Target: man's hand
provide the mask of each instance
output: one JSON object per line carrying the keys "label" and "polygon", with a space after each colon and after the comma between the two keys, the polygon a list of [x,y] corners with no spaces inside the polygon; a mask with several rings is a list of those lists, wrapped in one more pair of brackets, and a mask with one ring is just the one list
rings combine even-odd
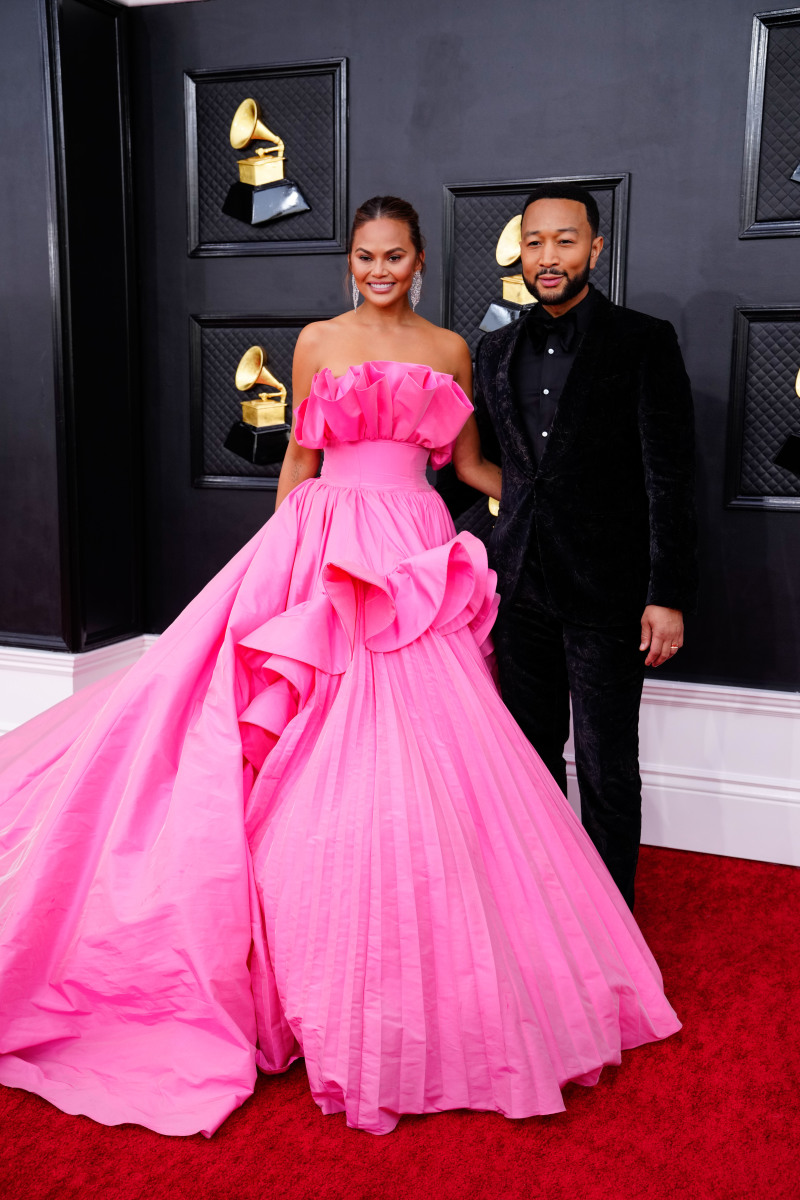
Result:
{"label": "man's hand", "polygon": [[643,612],[641,620],[641,641],[639,649],[643,651],[649,648],[649,652],[645,661],[646,666],[658,667],[669,660],[683,644],[684,628],[682,612],[678,610],[649,604]]}

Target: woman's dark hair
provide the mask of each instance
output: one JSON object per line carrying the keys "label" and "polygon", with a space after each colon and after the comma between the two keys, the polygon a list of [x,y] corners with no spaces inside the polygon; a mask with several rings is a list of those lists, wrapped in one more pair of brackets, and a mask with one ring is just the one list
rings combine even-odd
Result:
{"label": "woman's dark hair", "polygon": [[[382,218],[396,221],[405,224],[408,228],[411,241],[418,255],[421,255],[425,247],[425,241],[420,231],[418,214],[409,202],[394,196],[376,196],[366,201],[358,207],[354,215],[350,235],[347,246],[347,255],[351,253],[356,233],[364,225],[373,220]],[[421,269],[424,273],[424,262]]]}
{"label": "woman's dark hair", "polygon": [[588,222],[591,228],[593,237],[597,236],[599,228],[599,212],[597,203],[591,193],[580,185],[568,183],[548,183],[537,186],[528,196],[525,201],[522,212],[523,216],[529,205],[541,199],[564,199],[573,200],[583,204],[586,210]]}

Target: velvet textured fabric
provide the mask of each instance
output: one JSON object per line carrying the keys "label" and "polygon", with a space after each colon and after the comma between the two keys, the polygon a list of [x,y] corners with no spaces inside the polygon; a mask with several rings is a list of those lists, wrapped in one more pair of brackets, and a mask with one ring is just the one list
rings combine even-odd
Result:
{"label": "velvet textured fabric", "polygon": [[695,524],[693,492],[693,419],[691,391],[674,330],[669,323],[614,305],[597,293],[592,316],[563,389],[544,450],[537,463],[509,370],[525,324],[521,321],[483,338],[476,361],[476,413],[485,453],[503,466],[502,500],[489,548],[502,599],[495,635],[499,676],[504,700],[564,791],[567,783],[563,752],[569,731],[569,699],[572,695],[576,761],[583,824],[631,909],[641,826],[641,783],[638,764],[638,721],[645,657],[639,649],[639,621],[647,603],[691,612],[696,596]]}
{"label": "velvet textured fabric", "polygon": [[641,831],[641,786],[638,763],[638,722],[644,671],[644,656],[639,650],[639,623],[595,628],[562,622],[541,609],[528,589],[528,573],[496,624],[494,638],[503,700],[561,788],[567,794],[567,774],[563,751],[569,732],[570,702],[572,698],[576,770],[580,789],[582,822],[631,911],[634,905],[634,884]]}
{"label": "velvet textured fabric", "polygon": [[581,344],[561,398],[538,469],[508,376],[511,360],[524,323],[520,321],[485,336],[479,346],[475,371],[475,408],[485,454],[503,465],[503,493],[490,547],[490,558],[496,573],[503,606],[511,603],[533,544],[537,550],[547,594],[541,598],[562,620],[595,626],[614,626],[638,619],[648,603],[692,612],[696,596],[693,428],[691,391],[673,327],[667,322],[616,305],[599,295],[592,322]]}

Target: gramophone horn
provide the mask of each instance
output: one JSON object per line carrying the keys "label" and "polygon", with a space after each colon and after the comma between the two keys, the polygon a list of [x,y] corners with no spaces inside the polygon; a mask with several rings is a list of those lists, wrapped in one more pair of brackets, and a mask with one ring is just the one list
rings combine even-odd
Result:
{"label": "gramophone horn", "polygon": [[246,351],[239,362],[235,376],[235,385],[237,390],[244,391],[248,390],[257,384],[268,384],[271,380],[271,376],[264,366],[265,354],[261,346],[253,346]]}
{"label": "gramophone horn", "polygon": [[507,267],[518,261],[520,257],[521,225],[522,216],[519,214],[511,219],[503,229],[497,242],[496,255],[496,260],[500,266]]}
{"label": "gramophone horn", "polygon": [[230,143],[236,149],[244,149],[251,140],[266,140],[277,144],[281,141],[268,129],[260,119],[259,107],[254,99],[248,97],[238,107],[233,118],[230,131]]}

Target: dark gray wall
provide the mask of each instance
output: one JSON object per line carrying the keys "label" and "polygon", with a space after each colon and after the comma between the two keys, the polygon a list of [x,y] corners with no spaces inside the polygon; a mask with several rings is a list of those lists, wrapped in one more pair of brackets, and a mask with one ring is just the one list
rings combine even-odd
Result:
{"label": "dark gray wall", "polygon": [[[627,302],[676,323],[698,399],[702,588],[701,614],[690,625],[689,644],[670,669],[672,677],[756,686],[800,689],[800,514],[723,509],[723,476],[734,305],[800,302],[800,240],[738,240],[743,137],[753,5],[742,0],[558,0],[501,0],[489,7],[481,0],[412,0],[402,5],[299,0],[285,6],[258,0],[208,0],[204,3],[131,10],[134,140],[140,263],[143,396],[147,461],[146,531],[148,628],[160,630],[270,513],[269,494],[195,489],[190,486],[188,314],[227,311],[246,313],[335,311],[341,307],[344,258],[335,255],[190,260],[186,254],[183,71],[345,56],[350,60],[350,204],[380,191],[404,193],[418,206],[429,241],[429,266],[421,312],[436,320],[440,297],[442,183],[631,171]],[[29,87],[37,49],[24,41],[21,16],[15,51],[26,56],[17,91]],[[23,258],[16,257],[14,297],[28,285],[34,307],[44,309],[45,281],[25,285]],[[28,382],[19,372],[13,392],[5,391],[3,422],[25,423],[14,407]],[[33,588],[53,556],[36,541],[38,572],[26,572]],[[24,432],[10,470],[26,474]],[[6,0],[3,16],[28,6]],[[18,204],[29,191],[18,182]]]}
{"label": "dark gray wall", "polygon": [[37,5],[29,0],[5,0],[0,9],[0,289],[0,597],[0,639],[63,646],[62,627],[57,445],[52,311],[48,251],[48,177],[42,39]]}
{"label": "dark gray wall", "polygon": [[738,240],[744,124],[753,5],[747,0],[605,0],[502,0],[489,7],[481,0],[368,5],[354,0],[302,0],[285,6],[256,0],[210,0],[205,3],[143,10],[136,15],[135,69],[145,334],[144,362],[149,451],[149,611],[152,628],[160,628],[269,514],[267,494],[191,490],[189,483],[187,313],[207,311],[331,311],[341,307],[344,260],[334,256],[189,261],[186,255],[182,75],[186,68],[235,66],[347,55],[350,62],[350,204],[380,191],[407,195],[418,206],[430,245],[422,312],[435,320],[439,314],[443,182],[631,171],[627,303],[675,322],[698,399],[702,611],[690,626],[689,644],[671,669],[672,677],[782,688],[800,688],[800,513],[732,511],[723,509],[723,475],[734,304],[800,302],[800,240]]}

